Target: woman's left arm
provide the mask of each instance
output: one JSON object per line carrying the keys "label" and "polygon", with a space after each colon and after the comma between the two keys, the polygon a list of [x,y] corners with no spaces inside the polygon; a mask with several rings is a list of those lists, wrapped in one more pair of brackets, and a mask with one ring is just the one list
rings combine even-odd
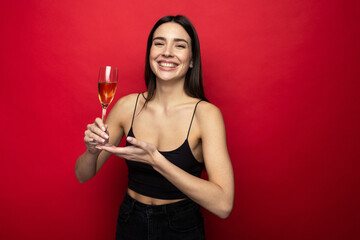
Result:
{"label": "woman's left arm", "polygon": [[232,210],[234,199],[234,179],[232,166],[227,148],[225,128],[223,118],[219,109],[210,103],[203,102],[199,104],[195,117],[196,124],[200,130],[200,134],[202,145],[202,149],[204,162],[209,180],[198,178],[182,170],[168,161],[161,158],[155,158],[158,160],[153,167],[165,177],[181,191],[194,201],[221,218],[227,218]]}
{"label": "woman's left arm", "polygon": [[111,152],[116,155],[127,159],[139,161],[152,165],[154,169],[161,174],[186,195],[203,207],[221,218],[227,218],[232,210],[234,198],[234,180],[232,167],[226,144],[226,138],[224,122],[220,110],[212,104],[207,103],[199,104],[195,117],[199,127],[202,143],[204,161],[208,177],[208,180],[201,179],[190,174],[168,161],[161,153],[159,153],[154,145],[132,138],[127,139],[134,146],[120,148],[101,146],[102,149]]}

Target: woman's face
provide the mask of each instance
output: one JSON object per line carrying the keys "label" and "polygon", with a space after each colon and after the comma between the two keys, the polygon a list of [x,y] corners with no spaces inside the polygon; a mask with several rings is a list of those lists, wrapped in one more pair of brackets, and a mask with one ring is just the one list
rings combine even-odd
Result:
{"label": "woman's face", "polygon": [[193,67],[192,66],[191,38],[182,26],[176,23],[172,22],[168,22],[161,25],[156,29],[153,36],[152,45],[150,50],[150,54],[149,58],[150,64],[151,69],[156,76],[158,80],[166,81],[184,79],[189,67]]}

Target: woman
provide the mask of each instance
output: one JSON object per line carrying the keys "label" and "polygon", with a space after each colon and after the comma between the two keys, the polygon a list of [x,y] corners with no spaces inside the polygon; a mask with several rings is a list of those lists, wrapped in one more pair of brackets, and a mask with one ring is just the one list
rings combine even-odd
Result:
{"label": "woman", "polygon": [[[149,35],[146,55],[145,80],[148,91],[141,94],[131,94],[120,99],[114,106],[108,116],[105,124],[98,118],[86,128],[84,140],[87,150],[78,158],[75,169],[76,175],[80,182],[85,182],[93,178],[111,154],[126,159],[129,172],[129,180],[127,192],[120,208],[117,226],[117,239],[147,239],[151,237],[162,239],[204,239],[203,221],[199,205],[222,218],[226,218],[232,210],[234,195],[234,183],[231,162],[227,150],[224,124],[220,110],[206,100],[203,90],[199,40],[192,24],[185,16],[164,16],[154,26]],[[126,132],[127,134],[127,147],[116,147]],[[204,165],[208,175],[208,180],[201,179],[200,175]]]}

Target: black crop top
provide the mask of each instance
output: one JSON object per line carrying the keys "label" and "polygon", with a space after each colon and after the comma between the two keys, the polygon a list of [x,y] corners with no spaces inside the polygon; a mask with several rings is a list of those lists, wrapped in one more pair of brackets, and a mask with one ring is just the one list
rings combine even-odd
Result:
{"label": "black crop top", "polygon": [[[156,171],[150,165],[134,161],[126,160],[126,163],[128,167],[128,187],[132,190],[140,194],[151,197],[161,199],[177,199],[186,198],[186,196],[164,177]],[[200,101],[196,103],[186,139],[182,145],[176,149],[171,151],[159,151],[164,157],[175,165],[189,173],[199,178],[204,165],[198,162],[193,155],[188,142],[188,137],[197,106]],[[136,110],[139,94],[136,100],[131,126],[127,136],[135,137],[133,131],[132,127]],[[126,142],[126,146],[130,146],[130,142]]]}

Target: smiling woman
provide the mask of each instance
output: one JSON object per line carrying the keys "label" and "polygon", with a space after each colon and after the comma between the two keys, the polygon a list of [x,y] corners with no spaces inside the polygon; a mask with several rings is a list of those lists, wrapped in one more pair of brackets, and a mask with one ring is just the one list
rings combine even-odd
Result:
{"label": "smiling woman", "polygon": [[[120,207],[116,235],[117,239],[205,239],[203,220],[200,205],[221,218],[227,218],[232,209],[234,197],[234,183],[232,166],[227,149],[224,122],[221,113],[217,107],[208,102],[203,91],[199,42],[195,29],[185,16],[165,16],[157,22],[151,31],[148,40],[146,59],[145,80],[148,91],[144,93],[132,94],[121,98],[112,109],[105,123],[98,117],[94,123],[87,126],[84,139],[87,151],[78,158],[75,169],[76,176],[80,182],[88,181],[98,172],[111,154],[126,159],[129,179],[127,193]],[[127,147],[116,147],[126,133],[127,137]],[[200,175],[205,166],[209,180],[200,179]]]}
{"label": "smiling woman", "polygon": [[150,53],[150,66],[152,71],[157,77],[157,81],[166,81],[180,79],[186,79],[183,77],[187,74],[188,69],[192,67],[192,56],[191,45],[188,43],[192,41],[189,35],[182,26],[176,23],[172,22],[168,22],[161,25],[157,28],[154,34],[153,43]]}

